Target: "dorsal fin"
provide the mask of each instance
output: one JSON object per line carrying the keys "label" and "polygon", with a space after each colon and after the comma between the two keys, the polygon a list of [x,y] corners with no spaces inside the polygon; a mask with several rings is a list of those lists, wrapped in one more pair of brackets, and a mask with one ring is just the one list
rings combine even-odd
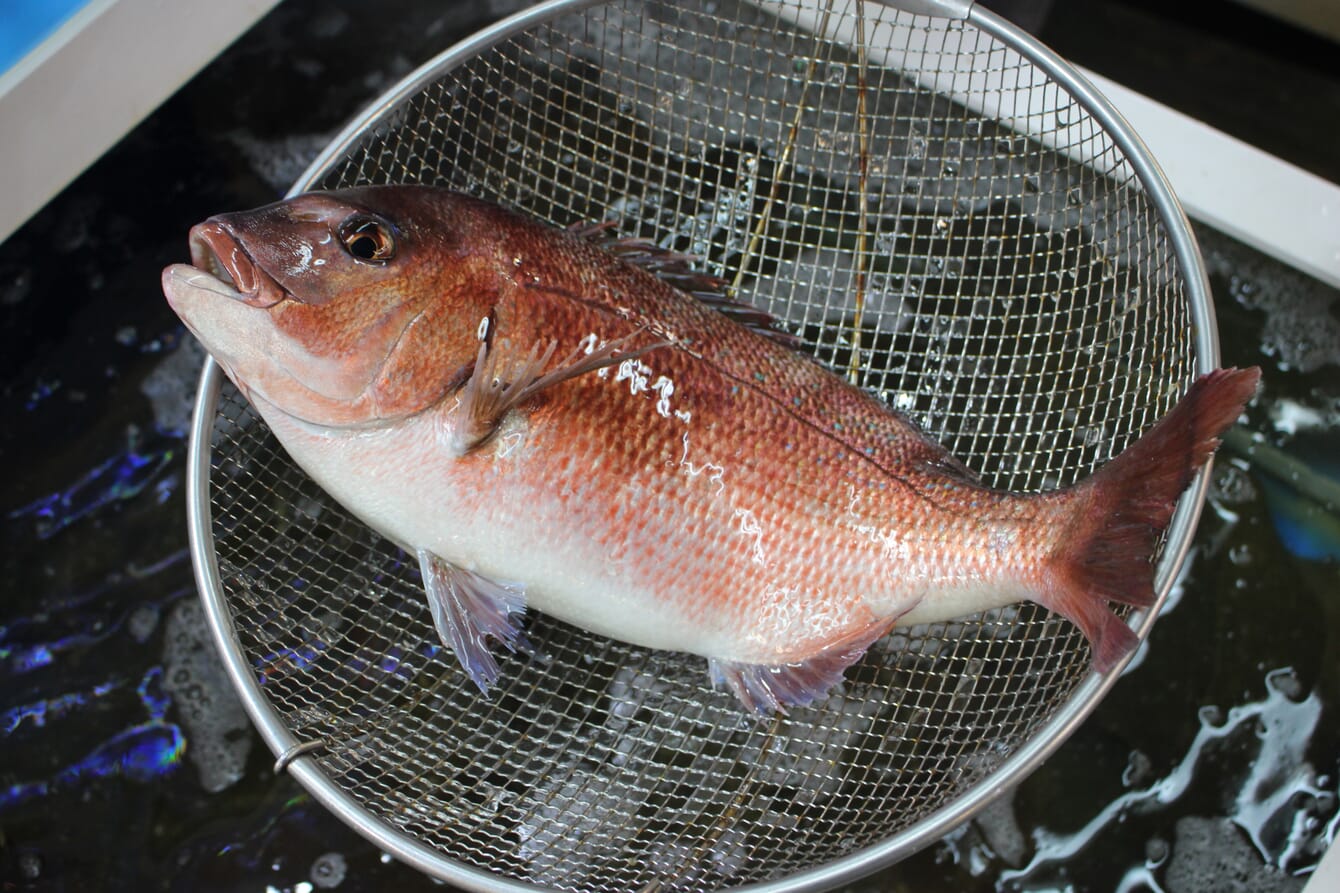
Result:
{"label": "dorsal fin", "polygon": [[778,327],[780,323],[775,316],[748,303],[732,299],[719,292],[693,291],[692,293],[698,300],[758,333],[785,347],[798,349],[804,345],[803,339],[792,333]]}
{"label": "dorsal fin", "polygon": [[567,231],[592,242],[624,261],[642,268],[679,290],[687,293],[738,323],[786,347],[796,348],[804,344],[801,338],[781,328],[776,317],[750,304],[726,296],[726,281],[693,268],[696,257],[664,248],[644,239],[620,237],[614,232],[615,221],[599,223],[580,223],[569,226]]}

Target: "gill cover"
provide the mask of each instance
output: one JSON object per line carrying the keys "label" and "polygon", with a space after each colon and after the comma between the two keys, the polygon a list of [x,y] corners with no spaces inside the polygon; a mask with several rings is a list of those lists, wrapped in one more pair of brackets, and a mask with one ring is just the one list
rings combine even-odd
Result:
{"label": "gill cover", "polygon": [[371,187],[324,193],[311,193],[254,210],[216,216],[191,230],[192,269],[169,268],[164,275],[164,290],[182,317],[243,390],[310,424],[331,427],[373,425],[394,421],[436,405],[458,382],[477,351],[476,322],[490,310],[491,280],[459,230],[460,216],[439,192],[418,188]]}

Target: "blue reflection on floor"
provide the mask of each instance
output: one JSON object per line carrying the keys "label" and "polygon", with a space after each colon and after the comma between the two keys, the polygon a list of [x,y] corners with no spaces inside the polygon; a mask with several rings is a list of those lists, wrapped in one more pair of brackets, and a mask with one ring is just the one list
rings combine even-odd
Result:
{"label": "blue reflection on floor", "polygon": [[157,480],[157,498],[161,502],[171,497],[174,488],[172,479],[159,481],[160,473],[169,466],[179,450],[180,443],[161,435],[152,435],[146,439],[135,428],[127,436],[128,442],[125,450],[106,459],[65,489],[45,496],[9,513],[10,520],[32,517],[35,521],[38,538],[47,539],[70,525],[112,503],[133,498]]}
{"label": "blue reflection on floor", "polygon": [[[180,767],[186,744],[184,735],[176,724],[164,720],[170,701],[162,690],[162,667],[153,667],[145,674],[137,688],[140,701],[149,716],[148,720],[123,730],[96,746],[83,758],[59,771],[49,779],[15,783],[0,791],[0,812],[50,793],[82,785],[96,779],[118,777],[137,782],[149,782]],[[4,734],[12,733],[24,719],[30,719],[39,727],[48,719],[66,714],[119,687],[120,682],[112,681],[95,687],[87,693],[71,693],[6,712],[0,719]]]}
{"label": "blue reflection on floor", "polygon": [[[1327,507],[1324,501],[1294,481],[1284,480],[1274,474],[1261,474],[1261,480],[1273,524],[1285,547],[1297,557],[1312,561],[1340,561],[1340,506]],[[1340,486],[1340,430],[1299,433],[1289,445],[1286,455],[1294,460],[1309,473],[1331,484]]]}

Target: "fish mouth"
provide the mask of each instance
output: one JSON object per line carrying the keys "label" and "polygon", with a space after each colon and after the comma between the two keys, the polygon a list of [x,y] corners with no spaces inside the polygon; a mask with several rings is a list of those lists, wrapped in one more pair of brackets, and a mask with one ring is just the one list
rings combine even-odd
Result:
{"label": "fish mouth", "polygon": [[192,285],[261,309],[272,307],[289,297],[288,293],[254,261],[237,238],[222,221],[211,219],[192,228],[189,237],[191,264],[201,276],[193,277]]}

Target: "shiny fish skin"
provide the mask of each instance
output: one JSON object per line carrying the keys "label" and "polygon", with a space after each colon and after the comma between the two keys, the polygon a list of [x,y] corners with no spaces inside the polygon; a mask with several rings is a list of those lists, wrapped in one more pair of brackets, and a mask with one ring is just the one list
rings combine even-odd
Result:
{"label": "shiny fish skin", "polygon": [[489,642],[524,651],[519,615],[524,605],[615,639],[702,655],[748,708],[765,713],[820,697],[893,623],[935,621],[1031,598],[1075,621],[1089,638],[1100,670],[1129,654],[1135,635],[1109,610],[1108,601],[1148,606],[1154,598],[1150,555],[1178,497],[1255,390],[1258,370],[1221,370],[1201,378],[1161,424],[1086,482],[1050,494],[1022,495],[991,490],[904,418],[753,325],[742,324],[577,233],[554,229],[469,197],[429,187],[367,187],[306,196],[205,222],[192,231],[193,266],[173,265],[162,274],[167,299],[257,408],[294,459],[335,498],[376,529],[418,556],[439,631],[481,689],[498,677]]}

